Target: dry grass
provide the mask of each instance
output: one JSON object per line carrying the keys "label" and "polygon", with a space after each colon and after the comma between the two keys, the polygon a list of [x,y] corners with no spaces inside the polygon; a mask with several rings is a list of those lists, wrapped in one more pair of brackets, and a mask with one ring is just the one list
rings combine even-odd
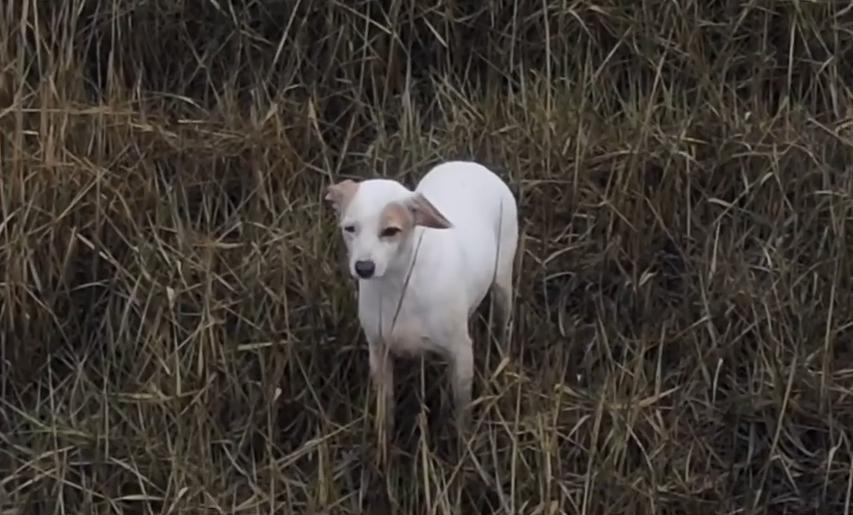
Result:
{"label": "dry grass", "polygon": [[[853,10],[842,2],[657,0],[436,2],[159,0],[14,0],[0,4],[0,487],[0,513],[512,513],[535,514],[770,513],[848,513],[853,483],[853,291],[849,226],[853,217]],[[476,321],[475,433],[458,461],[446,417],[449,400],[438,361],[400,362],[398,430],[387,470],[376,466],[367,360],[331,211],[321,202],[325,184],[343,177],[392,176],[412,184],[432,163],[451,158],[475,158],[499,169],[518,193],[524,234],[514,335],[506,350],[487,340],[483,319]]]}

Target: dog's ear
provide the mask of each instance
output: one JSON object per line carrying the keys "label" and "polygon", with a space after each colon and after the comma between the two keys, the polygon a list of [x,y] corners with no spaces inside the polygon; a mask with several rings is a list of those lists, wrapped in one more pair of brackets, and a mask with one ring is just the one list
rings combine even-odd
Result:
{"label": "dog's ear", "polygon": [[358,189],[358,183],[349,179],[347,179],[335,184],[329,185],[326,190],[325,200],[330,203],[338,214],[342,213],[345,209],[347,205],[355,195]]}
{"label": "dog's ear", "polygon": [[452,224],[427,198],[420,193],[416,193],[406,202],[406,206],[412,214],[414,220],[414,224],[437,229],[442,229],[451,228]]}

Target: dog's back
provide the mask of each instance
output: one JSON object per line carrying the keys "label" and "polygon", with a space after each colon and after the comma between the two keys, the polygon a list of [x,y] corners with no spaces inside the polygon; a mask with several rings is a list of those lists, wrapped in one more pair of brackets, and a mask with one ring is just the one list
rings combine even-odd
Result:
{"label": "dog's back", "polygon": [[430,170],[418,184],[416,191],[423,193],[453,224],[464,232],[471,230],[487,230],[503,216],[517,222],[516,202],[508,186],[497,175],[487,168],[474,162],[458,161],[451,161],[439,165]]}
{"label": "dog's back", "polygon": [[431,231],[432,244],[441,245],[446,243],[458,245],[465,258],[467,281],[475,304],[480,302],[497,275],[511,275],[518,237],[518,225],[516,200],[506,183],[486,167],[473,162],[452,161],[438,165],[422,178],[416,189],[430,200],[453,225],[453,232]]}

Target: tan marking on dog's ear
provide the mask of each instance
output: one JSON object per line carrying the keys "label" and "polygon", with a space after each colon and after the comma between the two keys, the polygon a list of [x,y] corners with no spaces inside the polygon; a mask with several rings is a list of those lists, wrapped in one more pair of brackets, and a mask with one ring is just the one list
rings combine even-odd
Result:
{"label": "tan marking on dog's ear", "polygon": [[350,179],[346,179],[336,184],[333,184],[327,187],[325,198],[326,201],[330,202],[338,214],[343,213],[349,203],[355,195],[359,187],[358,183]]}
{"label": "tan marking on dog's ear", "polygon": [[420,193],[415,193],[407,202],[407,206],[413,216],[415,225],[439,229],[451,228],[452,224],[425,196]]}

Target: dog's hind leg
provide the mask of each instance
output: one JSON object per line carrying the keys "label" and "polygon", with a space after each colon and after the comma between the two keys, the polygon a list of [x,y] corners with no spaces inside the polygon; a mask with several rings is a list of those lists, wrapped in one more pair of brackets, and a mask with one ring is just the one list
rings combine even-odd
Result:
{"label": "dog's hind leg", "polygon": [[494,319],[498,342],[504,346],[509,338],[510,325],[513,309],[513,279],[519,236],[517,214],[517,208],[514,201],[510,198],[501,200],[501,213],[497,228],[497,253],[495,257],[495,273],[491,292]]}
{"label": "dog's hind leg", "polygon": [[449,348],[451,383],[453,392],[456,424],[459,429],[465,432],[468,428],[470,413],[470,405],[472,398],[472,387],[474,372],[472,341],[467,331],[467,327],[463,326],[453,337],[453,341]]}
{"label": "dog's hind leg", "polygon": [[497,331],[497,339],[502,346],[509,336],[510,322],[513,311],[513,296],[514,292],[513,281],[517,242],[517,233],[514,227],[503,231],[504,240],[500,246],[499,255],[497,256],[495,277],[491,289],[491,294],[495,327]]}
{"label": "dog's hind leg", "polygon": [[494,322],[497,333],[497,338],[501,345],[504,345],[509,335],[509,325],[512,313],[513,296],[512,269],[500,271],[491,289],[491,293],[494,317]]}

